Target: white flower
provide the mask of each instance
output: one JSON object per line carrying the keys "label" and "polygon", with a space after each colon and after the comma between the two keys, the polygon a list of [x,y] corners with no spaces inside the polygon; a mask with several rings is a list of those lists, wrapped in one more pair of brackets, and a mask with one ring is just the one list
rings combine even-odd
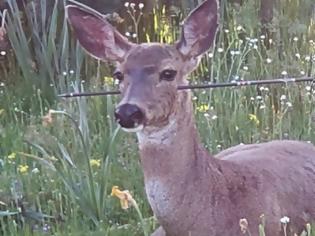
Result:
{"label": "white flower", "polygon": [[288,75],[287,71],[283,71],[282,70],[281,75],[285,76]]}
{"label": "white flower", "polygon": [[312,87],[311,89],[311,86],[307,86],[305,87],[306,91],[311,91]]}
{"label": "white flower", "polygon": [[238,25],[236,29],[238,30],[236,31],[239,31],[243,30],[243,27],[240,25],[239,26]]}
{"label": "white flower", "polygon": [[305,59],[306,61],[310,61],[311,57],[310,56],[306,56]]}
{"label": "white flower", "polygon": [[62,73],[65,77],[67,74],[67,72],[65,71]]}
{"label": "white flower", "polygon": [[139,5],[139,9],[143,9],[144,8],[144,4],[143,3],[139,3],[138,7]]}
{"label": "white flower", "polygon": [[296,53],[295,55],[299,60],[300,58],[301,57],[299,53]]}
{"label": "white flower", "polygon": [[74,70],[70,70],[69,72],[70,74],[74,74]]}
{"label": "white flower", "polygon": [[258,95],[257,97],[256,95],[256,100],[262,100],[262,96]]}
{"label": "white flower", "polygon": [[267,57],[266,61],[268,64],[272,63],[272,59],[268,58]]}
{"label": "white flower", "polygon": [[137,36],[136,32],[135,34],[134,32],[132,35],[133,38],[136,38]]}
{"label": "white flower", "polygon": [[227,29],[224,30],[225,33],[229,33],[229,30]]}
{"label": "white flower", "polygon": [[248,66],[243,66],[243,70],[248,71],[249,67],[248,69]]}
{"label": "white flower", "polygon": [[291,108],[292,107],[292,103],[291,102],[287,102],[286,104],[288,108]]}
{"label": "white flower", "polygon": [[225,50],[222,48],[218,48],[218,52],[221,53]]}
{"label": "white flower", "polygon": [[280,221],[282,224],[288,224],[290,222],[290,218],[286,216],[285,216],[281,218]]}
{"label": "white flower", "polygon": [[282,94],[284,95],[281,95],[280,100],[283,101],[287,99],[286,95]]}
{"label": "white flower", "polygon": [[126,32],[125,34],[128,38],[129,37],[131,36],[130,32]]}
{"label": "white flower", "polygon": [[209,58],[213,58],[214,54],[212,53],[210,53],[208,54]]}
{"label": "white flower", "polygon": [[4,82],[1,82],[0,85],[0,87],[4,87],[5,86]]}
{"label": "white flower", "polygon": [[0,51],[0,55],[3,56],[7,55],[6,54],[6,51]]}
{"label": "white flower", "polygon": [[267,107],[263,104],[261,105],[260,105],[259,109],[263,110],[264,109]]}
{"label": "white flower", "polygon": [[300,71],[301,76],[302,75],[305,75],[306,74],[305,71]]}
{"label": "white flower", "polygon": [[130,7],[133,8],[137,5],[134,3],[130,3]]}
{"label": "white flower", "polygon": [[40,172],[38,168],[34,168],[31,172],[35,174],[36,174]]}
{"label": "white flower", "polygon": [[265,39],[267,37],[265,35],[261,35],[260,37],[261,39]]}
{"label": "white flower", "polygon": [[293,41],[297,42],[299,40],[298,37],[294,37],[293,40]]}
{"label": "white flower", "polygon": [[215,120],[219,117],[217,115],[213,115],[212,118],[212,120]]}
{"label": "white flower", "polygon": [[127,7],[129,7],[129,2],[125,2],[124,6]]}

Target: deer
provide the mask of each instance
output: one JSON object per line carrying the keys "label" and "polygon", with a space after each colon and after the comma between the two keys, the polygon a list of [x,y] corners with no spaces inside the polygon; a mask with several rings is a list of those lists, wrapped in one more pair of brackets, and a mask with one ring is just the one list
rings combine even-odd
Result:
{"label": "deer", "polygon": [[[150,205],[160,225],[151,236],[236,236],[248,234],[258,236],[258,228],[263,214],[265,221],[265,235],[270,236],[284,235],[283,226],[279,219],[287,215],[290,219],[287,228],[290,233],[300,233],[304,228],[306,223],[311,223],[315,218],[315,146],[309,142],[289,140],[275,140],[263,143],[238,145],[222,151],[215,155],[210,155],[200,140],[195,120],[191,92],[187,90],[177,90],[178,86],[188,84],[187,76],[197,67],[201,57],[212,45],[215,39],[219,23],[219,6],[217,0],[206,0],[191,12],[182,23],[180,39],[172,44],[154,43],[133,43],[120,33],[100,14],[80,6],[72,5],[66,6],[67,18],[76,38],[88,54],[99,60],[115,62],[116,68],[113,76],[119,83],[121,98],[115,109],[114,117],[123,130],[135,133],[137,137],[146,193]],[[246,231],[240,229],[240,220],[245,218],[248,223]]]}

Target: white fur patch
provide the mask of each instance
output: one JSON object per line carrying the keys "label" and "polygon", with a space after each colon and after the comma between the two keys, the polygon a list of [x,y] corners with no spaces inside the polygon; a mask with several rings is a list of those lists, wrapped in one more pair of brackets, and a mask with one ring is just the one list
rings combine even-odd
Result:
{"label": "white fur patch", "polygon": [[125,130],[123,131],[131,133],[138,132],[139,132],[143,130],[144,126],[145,125],[140,125],[134,128],[123,128],[122,126],[122,130]]}
{"label": "white fur patch", "polygon": [[145,185],[146,193],[150,204],[153,209],[154,212],[157,216],[162,217],[168,216],[172,211],[173,207],[169,199],[170,191],[160,180],[156,179],[151,179],[147,181],[146,180]]}
{"label": "white fur patch", "polygon": [[175,138],[170,136],[176,135],[177,123],[175,119],[171,119],[173,120],[170,120],[169,124],[162,128],[158,130],[150,131],[145,130],[145,129],[139,132],[137,132],[137,135],[140,147],[147,144],[154,144],[159,145],[161,144],[170,145],[172,140]]}

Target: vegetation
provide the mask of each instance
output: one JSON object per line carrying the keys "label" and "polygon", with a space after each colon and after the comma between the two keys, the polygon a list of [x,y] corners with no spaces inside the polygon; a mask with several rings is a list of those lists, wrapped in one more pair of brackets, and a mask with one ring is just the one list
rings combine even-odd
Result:
{"label": "vegetation", "polygon": [[[113,112],[117,98],[109,96],[88,98],[58,99],[56,94],[75,91],[97,91],[101,89],[111,90],[117,87],[111,77],[112,66],[95,60],[86,55],[72,36],[60,7],[57,2],[51,11],[47,11],[45,4],[38,5],[30,3],[27,10],[20,14],[16,1],[8,1],[10,7],[5,22],[0,29],[0,235],[92,235],[147,235],[157,226],[145,196],[135,137],[120,131],[114,121]],[[274,20],[265,26],[270,34],[262,34],[258,10],[259,1],[248,0],[236,8],[226,1],[222,1],[220,32],[215,46],[203,59],[199,69],[190,77],[191,83],[203,83],[211,81],[225,82],[235,80],[246,80],[314,76],[315,28],[312,12],[313,0],[280,0],[274,11]],[[196,107],[195,114],[204,144],[212,154],[236,144],[261,142],[272,139],[298,139],[315,143],[315,86],[310,83],[254,87],[230,88],[195,91],[193,101]],[[131,33],[124,32],[131,40],[173,42],[179,33],[178,23],[182,14],[168,16],[164,7],[154,9],[153,15],[148,24],[153,25],[155,31],[150,31],[142,21],[145,15],[141,15],[141,5],[125,4],[125,10],[134,23],[128,26]],[[247,218],[250,229],[259,229],[263,235],[264,222],[259,227],[252,226]],[[308,225],[304,235],[315,235],[315,230],[311,231],[311,225]],[[1,48],[7,39],[12,48]],[[287,219],[283,218],[283,225],[286,230]],[[124,192],[113,186],[130,190]]]}

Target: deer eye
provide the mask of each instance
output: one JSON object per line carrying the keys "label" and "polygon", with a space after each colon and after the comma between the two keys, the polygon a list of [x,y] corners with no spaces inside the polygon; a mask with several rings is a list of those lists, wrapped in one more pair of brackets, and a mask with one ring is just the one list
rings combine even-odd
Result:
{"label": "deer eye", "polygon": [[123,73],[119,71],[115,72],[114,72],[113,76],[114,80],[118,80],[119,82],[123,81],[124,77]]}
{"label": "deer eye", "polygon": [[169,69],[165,69],[167,70],[163,70],[160,74],[160,80],[172,81],[174,80],[177,73],[177,71],[175,70]]}

